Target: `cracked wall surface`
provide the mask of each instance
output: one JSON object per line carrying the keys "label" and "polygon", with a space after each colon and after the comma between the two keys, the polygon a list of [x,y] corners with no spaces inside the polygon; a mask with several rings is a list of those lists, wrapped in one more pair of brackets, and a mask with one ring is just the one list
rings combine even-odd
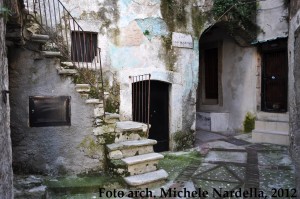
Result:
{"label": "cracked wall surface", "polygon": [[300,166],[300,127],[299,123],[300,117],[300,108],[299,110],[300,103],[299,99],[300,87],[300,52],[299,54],[300,48],[300,13],[299,8],[300,10],[300,5],[298,1],[291,1],[291,9],[289,27],[288,51],[289,67],[289,106],[290,128],[290,152],[296,164],[297,185],[298,191],[300,188],[300,174],[299,170]]}

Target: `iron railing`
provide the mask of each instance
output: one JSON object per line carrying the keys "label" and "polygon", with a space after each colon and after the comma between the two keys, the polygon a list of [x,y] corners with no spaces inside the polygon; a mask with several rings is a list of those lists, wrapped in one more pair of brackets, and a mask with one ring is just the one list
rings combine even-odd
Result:
{"label": "iron railing", "polygon": [[130,77],[132,85],[132,116],[133,121],[140,122],[147,124],[147,133],[149,137],[149,132],[150,112],[150,84],[151,74],[143,74],[145,75],[131,76]]}
{"label": "iron railing", "polygon": [[6,4],[15,10],[17,4],[21,4],[21,9],[25,8],[27,15],[26,14],[27,21],[33,21],[39,25],[40,31],[34,34],[48,35],[50,38],[50,47],[51,51],[60,51],[62,58],[62,60],[72,62],[75,67],[79,69],[87,69],[95,71],[95,76],[100,78],[96,80],[96,85],[88,80],[85,81],[98,89],[100,84],[102,88],[99,98],[102,98],[104,103],[103,74],[102,75],[101,49],[97,45],[97,35],[92,32],[87,32],[83,30],[79,24],[62,3],[60,0],[4,0]]}

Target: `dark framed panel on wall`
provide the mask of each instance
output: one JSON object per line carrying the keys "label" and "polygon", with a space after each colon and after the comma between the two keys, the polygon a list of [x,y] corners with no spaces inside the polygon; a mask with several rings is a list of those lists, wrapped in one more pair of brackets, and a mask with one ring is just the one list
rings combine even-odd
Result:
{"label": "dark framed panel on wall", "polygon": [[71,97],[69,96],[30,96],[29,99],[29,126],[32,127],[36,127],[59,126],[70,126],[71,124],[71,104],[70,106]]}

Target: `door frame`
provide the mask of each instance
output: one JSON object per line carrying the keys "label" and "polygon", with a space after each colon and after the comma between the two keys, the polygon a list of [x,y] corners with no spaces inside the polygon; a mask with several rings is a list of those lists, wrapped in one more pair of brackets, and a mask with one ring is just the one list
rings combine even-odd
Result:
{"label": "door frame", "polygon": [[[289,74],[288,69],[289,71],[288,60],[287,41],[287,39],[280,39],[273,41],[264,43],[259,46],[259,49],[261,57],[261,68],[259,72],[260,74],[260,99],[261,97],[260,104],[260,111],[274,113],[283,113],[288,112],[288,84]],[[264,76],[266,64],[265,61],[265,54],[271,53],[275,53],[278,52],[285,52],[286,54],[286,77],[285,81],[286,87],[285,95],[286,99],[286,110],[282,111],[272,110],[268,110],[265,106],[266,97],[265,84]]]}

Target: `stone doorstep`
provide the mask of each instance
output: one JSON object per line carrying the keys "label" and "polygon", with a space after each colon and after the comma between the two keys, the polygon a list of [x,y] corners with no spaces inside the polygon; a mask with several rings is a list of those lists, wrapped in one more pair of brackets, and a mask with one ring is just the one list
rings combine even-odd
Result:
{"label": "stone doorstep", "polygon": [[272,121],[268,121],[256,120],[255,123],[255,130],[261,130],[265,131],[263,130],[272,131],[281,131],[288,132],[289,130],[289,124],[288,122]]}
{"label": "stone doorstep", "polygon": [[50,51],[41,51],[42,55],[44,55],[44,56],[49,58],[56,57],[60,57],[61,55],[61,53],[60,52]]}
{"label": "stone doorstep", "polygon": [[80,93],[90,92],[91,86],[88,84],[76,84],[75,87],[76,91]]}
{"label": "stone doorstep", "polygon": [[143,140],[135,140],[125,141],[117,143],[107,145],[107,148],[109,152],[122,149],[125,149],[139,147],[145,146],[158,144],[156,140],[149,139],[145,139]]}
{"label": "stone doorstep", "polygon": [[130,131],[138,131],[143,130],[141,131],[146,132],[147,130],[147,125],[142,123],[130,121],[124,121],[122,122],[117,122],[116,125],[116,131],[117,133],[121,132]]}
{"label": "stone doorstep", "polygon": [[163,159],[164,157],[164,156],[158,153],[149,153],[147,154],[139,155],[131,157],[121,159],[127,166],[128,164],[128,166],[137,164],[151,161]]}
{"label": "stone doorstep", "polygon": [[289,132],[279,131],[269,131],[257,130],[253,130],[252,133],[252,141],[256,143],[268,143],[282,145],[289,145]]}
{"label": "stone doorstep", "polygon": [[157,182],[164,180],[166,180],[168,176],[168,174],[165,170],[161,169],[159,170],[143,174],[126,177],[124,179],[127,184],[132,187],[136,187],[152,183]]}
{"label": "stone doorstep", "polygon": [[79,72],[75,69],[70,69],[58,68],[57,71],[58,69],[58,74],[61,75],[75,75]]}

